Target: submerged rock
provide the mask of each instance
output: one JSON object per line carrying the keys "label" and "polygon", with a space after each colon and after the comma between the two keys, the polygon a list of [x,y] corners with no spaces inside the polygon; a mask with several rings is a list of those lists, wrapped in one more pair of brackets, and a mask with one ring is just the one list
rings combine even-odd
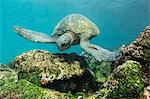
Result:
{"label": "submerged rock", "polygon": [[74,96],[70,95],[72,94],[66,93],[61,93],[57,91],[55,91],[48,89],[37,86],[36,85],[29,82],[25,80],[20,80],[17,82],[11,82],[7,83],[0,87],[0,98],[2,99],[6,98],[7,99],[25,99],[23,98],[28,99],[69,99]]}
{"label": "submerged rock", "polygon": [[[29,51],[20,55],[16,57],[16,62],[15,67],[16,67],[20,70],[19,75],[20,78],[24,78],[29,77],[30,79],[35,78],[38,80],[40,80],[39,82],[44,85],[49,82],[53,82],[55,80],[61,80],[71,78],[73,76],[79,76],[83,74],[84,70],[80,65],[82,64],[76,59],[75,61],[75,58],[77,58],[77,55],[59,54],[52,54],[45,51],[37,50],[32,50],[34,51]],[[37,76],[37,78],[35,77],[33,76]]]}
{"label": "submerged rock", "polygon": [[149,62],[150,64],[150,26],[147,26],[144,31],[140,33],[140,34],[135,41],[132,42],[129,46],[122,48],[122,52],[125,58],[126,56],[126,59],[130,59],[128,58],[136,60],[140,62]]}
{"label": "submerged rock", "polygon": [[[22,55],[17,56],[15,61],[14,64],[18,71],[18,75],[19,79],[25,79],[39,86],[43,86],[49,88],[55,89],[63,92],[67,92],[69,91],[73,92],[79,90],[89,90],[90,87],[94,87],[92,85],[93,81],[92,80],[90,81],[89,79],[92,79],[92,76],[86,69],[87,65],[85,61],[84,62],[84,58],[75,54],[52,54],[46,51],[38,50],[33,50],[22,54]],[[89,84],[91,84],[90,86],[85,86]]]}
{"label": "submerged rock", "polygon": [[1,86],[10,82],[14,82],[18,81],[18,79],[17,72],[8,68],[2,67],[0,67],[0,86]]}
{"label": "submerged rock", "polygon": [[139,97],[139,93],[144,90],[144,83],[143,85],[140,69],[140,64],[138,62],[130,60],[129,60],[124,63],[124,64],[119,66],[114,70],[113,71],[108,77],[106,82],[103,84],[103,88],[98,91],[92,96],[90,97],[99,98],[105,98],[112,99],[129,98],[135,98]]}
{"label": "submerged rock", "polygon": [[132,42],[129,46],[123,47],[121,51],[122,51],[122,55],[118,60],[116,63],[117,63],[117,67],[119,63],[120,64],[124,63],[127,60],[133,60],[139,62],[141,65],[142,74],[143,78],[145,84],[150,85],[150,26],[147,26],[144,31],[140,33],[140,34],[136,39],[136,40]]}
{"label": "submerged rock", "polygon": [[9,67],[5,64],[0,63],[0,68],[6,68]]}
{"label": "submerged rock", "polygon": [[118,96],[118,98],[129,97],[138,97],[140,92],[143,91],[144,85],[143,80],[142,82],[142,77],[140,69],[141,65],[137,62],[135,61],[131,61],[129,60],[127,61],[122,65],[118,67],[118,68],[113,71],[114,74],[111,74],[115,77],[114,78],[113,80],[111,76],[109,83],[108,81],[108,83],[112,85],[114,89],[109,95],[109,97],[117,98]]}
{"label": "submerged rock", "polygon": [[[55,99],[74,99],[74,97],[78,98],[79,97],[83,97],[83,94],[85,98],[84,92],[81,96],[81,94],[77,94],[73,95],[70,93],[64,93],[50,89],[41,87],[36,85],[37,84],[34,84],[24,79],[18,79],[18,74],[17,70],[12,69],[8,68],[8,66],[4,65],[6,66],[2,65],[4,66],[0,67],[0,99],[22,99],[27,98],[32,99],[30,98],[35,99],[52,99],[50,98]],[[69,86],[65,86],[63,87],[67,87]],[[56,87],[55,85],[54,87]],[[70,83],[71,85],[71,82]]]}

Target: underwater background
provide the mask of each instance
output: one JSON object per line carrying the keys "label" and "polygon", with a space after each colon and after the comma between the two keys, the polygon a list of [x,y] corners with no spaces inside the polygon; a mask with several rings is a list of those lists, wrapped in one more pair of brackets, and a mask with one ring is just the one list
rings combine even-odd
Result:
{"label": "underwater background", "polygon": [[[96,24],[100,28],[101,34],[90,41],[104,48],[111,50],[116,50],[124,44],[128,44],[135,39],[144,28],[146,26],[150,23],[150,12],[149,8],[150,2],[149,0],[0,0],[0,63],[7,63],[11,61],[17,55],[29,50],[34,49],[44,49],[50,52],[60,52],[55,45],[49,44],[43,44],[30,42],[17,35],[12,29],[12,25],[17,25],[33,30],[45,33],[47,33],[49,36],[58,22],[65,16],[72,13],[78,13],[82,14],[87,17]],[[70,53],[75,52],[79,54],[82,52],[81,48],[78,46],[73,46],[64,52]]]}

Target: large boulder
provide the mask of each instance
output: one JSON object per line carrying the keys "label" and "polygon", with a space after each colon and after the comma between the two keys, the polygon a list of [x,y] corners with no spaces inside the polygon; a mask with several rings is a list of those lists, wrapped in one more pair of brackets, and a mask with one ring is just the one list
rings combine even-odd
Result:
{"label": "large boulder", "polygon": [[116,66],[120,65],[126,61],[127,60],[133,60],[139,62],[141,65],[142,74],[143,78],[145,84],[150,85],[150,26],[147,26],[144,30],[144,31],[140,33],[140,34],[130,45],[126,46],[121,49],[122,55],[117,61],[116,64]]}
{"label": "large boulder", "polygon": [[[25,79],[39,86],[45,87],[58,90],[59,91],[65,92],[72,91],[70,92],[85,90],[89,90],[90,87],[93,87],[93,81],[88,79],[92,79],[92,75],[86,69],[88,66],[85,61],[84,58],[75,54],[52,54],[46,51],[40,50],[31,50],[16,57],[14,64],[15,67],[18,71],[18,75],[19,79]],[[85,86],[88,84],[90,84],[90,86]]]}
{"label": "large boulder", "polygon": [[106,82],[103,84],[103,88],[98,91],[93,95],[88,98],[102,98],[106,99],[106,98],[110,99],[114,99],[129,98],[138,98],[140,96],[140,92],[142,92],[144,88],[144,85],[142,81],[141,73],[140,69],[141,65],[137,62],[135,61],[129,60],[124,63],[124,64],[119,66],[114,70],[113,71],[108,77]]}
{"label": "large boulder", "polygon": [[2,64],[0,66],[0,99],[22,99],[26,98],[31,99],[74,99],[76,96],[76,98],[81,97],[83,97],[84,94],[79,94],[73,95],[70,93],[64,93],[50,89],[37,86],[37,85],[30,82],[24,79],[20,79],[19,81],[18,76],[18,72],[16,70],[8,68],[10,66]]}

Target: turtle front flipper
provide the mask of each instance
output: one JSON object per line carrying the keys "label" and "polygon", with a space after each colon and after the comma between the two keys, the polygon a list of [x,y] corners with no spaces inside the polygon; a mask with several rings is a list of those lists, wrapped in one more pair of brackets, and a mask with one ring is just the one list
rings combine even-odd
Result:
{"label": "turtle front flipper", "polygon": [[26,39],[33,42],[44,43],[54,43],[55,41],[55,39],[53,38],[51,38],[47,35],[39,32],[33,31],[23,28],[19,26],[14,26],[13,28],[16,33]]}

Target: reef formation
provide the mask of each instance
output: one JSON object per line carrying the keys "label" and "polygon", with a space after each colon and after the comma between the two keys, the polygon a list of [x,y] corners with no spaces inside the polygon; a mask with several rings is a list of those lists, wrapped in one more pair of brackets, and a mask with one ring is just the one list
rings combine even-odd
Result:
{"label": "reef formation", "polygon": [[10,63],[6,65],[0,63],[0,99],[6,98],[7,99],[21,99],[25,98],[42,99],[44,98],[49,99],[149,99],[150,97],[150,26],[147,26],[143,32],[141,32],[137,39],[130,44],[121,48],[120,51],[120,56],[114,61],[106,60],[108,61],[98,61],[87,53],[83,53],[82,55],[78,55],[75,53],[68,54],[64,53],[61,54],[59,53],[54,54],[44,50],[31,50],[23,53],[23,54],[16,56],[15,60]]}

